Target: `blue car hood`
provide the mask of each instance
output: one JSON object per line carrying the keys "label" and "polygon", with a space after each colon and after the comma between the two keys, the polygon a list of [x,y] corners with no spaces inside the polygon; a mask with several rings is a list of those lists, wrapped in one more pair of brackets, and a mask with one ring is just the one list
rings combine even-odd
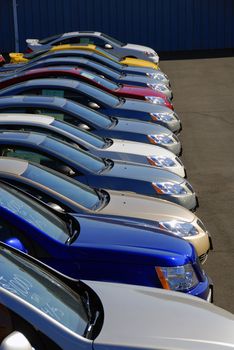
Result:
{"label": "blue car hood", "polygon": [[139,111],[151,113],[172,113],[172,111],[167,107],[162,106],[153,104],[153,103],[148,102],[139,100],[140,101],[138,101],[134,99],[126,99],[125,101],[119,108],[123,110],[134,110],[139,112]]}
{"label": "blue car hood", "polygon": [[158,125],[151,123],[147,122],[130,120],[126,119],[118,118],[118,122],[114,128],[116,130],[122,131],[126,131],[148,135],[154,134],[157,133],[164,133],[168,135],[173,133],[170,130],[158,124]]}
{"label": "blue car hood", "polygon": [[113,167],[102,175],[113,177],[123,178],[127,178],[131,180],[138,180],[151,182],[160,181],[170,181],[175,182],[179,184],[183,183],[185,180],[179,176],[169,171],[157,168],[149,165],[126,162],[115,161]]}
{"label": "blue car hood", "polygon": [[76,241],[72,243],[73,247],[77,246],[94,247],[110,251],[110,250],[117,251],[115,250],[124,251],[133,254],[149,255],[149,259],[155,257],[169,260],[172,258],[178,260],[178,264],[183,264],[194,259],[194,250],[191,244],[182,239],[164,234],[163,231],[158,230],[138,228],[134,227],[130,224],[124,224],[116,223],[113,218],[113,222],[104,218],[97,218],[73,214],[74,217],[78,219],[80,226],[80,233]]}

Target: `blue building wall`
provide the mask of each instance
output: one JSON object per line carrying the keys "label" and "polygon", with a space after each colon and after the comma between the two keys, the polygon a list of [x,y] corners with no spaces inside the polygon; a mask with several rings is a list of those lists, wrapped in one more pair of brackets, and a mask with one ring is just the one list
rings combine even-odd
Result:
{"label": "blue building wall", "polygon": [[[58,33],[79,30],[93,30],[102,31],[123,41],[141,44],[152,47],[158,51],[167,51],[209,49],[234,48],[234,0],[16,0],[18,17],[20,50],[25,49],[25,38],[43,38]],[[0,0],[0,52],[14,51],[14,34],[12,0]]]}

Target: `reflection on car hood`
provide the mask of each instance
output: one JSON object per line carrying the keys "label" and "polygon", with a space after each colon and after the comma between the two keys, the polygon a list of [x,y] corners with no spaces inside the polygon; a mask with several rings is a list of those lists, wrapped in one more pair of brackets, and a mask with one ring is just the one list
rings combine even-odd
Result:
{"label": "reflection on car hood", "polygon": [[171,109],[168,108],[160,105],[156,105],[149,102],[139,100],[131,99],[126,99],[124,104],[121,105],[121,109],[127,110],[126,109],[132,110],[145,112],[152,113],[172,113]]}
{"label": "reflection on car hood", "polygon": [[132,49],[145,52],[145,51],[149,52],[153,52],[151,53],[155,54],[155,51],[149,47],[135,44],[131,44],[129,43],[125,45],[124,48],[131,49]]}
{"label": "reflection on car hood", "polygon": [[170,157],[172,159],[176,158],[175,154],[169,151],[164,148],[154,145],[146,144],[138,142],[114,139],[113,141],[114,141],[112,145],[108,148],[108,151],[115,152],[127,153],[132,154],[145,155],[146,157],[156,155],[162,157],[162,156],[166,157]]}
{"label": "reflection on car hood", "polygon": [[171,181],[179,184],[185,181],[184,179],[177,175],[169,171],[151,166],[143,165],[135,163],[131,163],[115,161],[113,167],[104,175],[107,176],[124,178],[128,178],[132,180],[139,180],[151,182],[160,181]]}
{"label": "reflection on car hood", "polygon": [[85,281],[98,295],[102,302],[104,310],[104,323],[101,331],[99,335],[94,341],[94,350],[97,350],[110,347],[113,349],[122,347],[123,349],[132,348],[142,349],[183,350],[205,350],[226,350],[234,347],[234,316],[230,313],[211,304],[199,298],[187,295],[187,294],[139,286]]}
{"label": "reflection on car hood", "polygon": [[[99,217],[92,215],[82,215],[74,214],[72,215],[78,219],[80,226],[80,233],[76,241],[72,243],[72,247],[85,247],[89,249],[94,249],[95,253],[95,260],[99,250],[100,253],[106,252],[106,255],[100,256],[101,260],[105,261],[109,259],[108,255],[115,252],[124,253],[124,255],[130,254],[132,261],[139,261],[139,255],[140,253],[141,263],[145,262],[155,264],[157,259],[157,264],[162,264],[171,260],[173,264],[181,265],[190,262],[194,257],[194,249],[189,243],[184,240],[167,234],[167,232],[159,229],[158,230],[150,228],[138,227],[127,222],[107,219],[103,217]],[[116,256],[112,255],[111,260],[119,260],[120,256]],[[92,261],[92,256],[90,251],[90,258]]]}
{"label": "reflection on car hood", "polygon": [[166,134],[167,135],[171,135],[172,133],[170,130],[160,125],[153,124],[153,123],[130,120],[118,118],[118,122],[116,126],[115,125],[115,130],[137,133],[147,135],[162,133]]}
{"label": "reflection on car hood", "polygon": [[188,222],[192,222],[195,218],[195,215],[190,211],[179,205],[172,203],[168,201],[154,198],[150,198],[149,196],[138,195],[133,193],[122,192],[116,191],[108,191],[110,198],[109,203],[98,213],[112,215],[127,216],[139,219],[140,218],[148,220],[158,221],[179,220]]}

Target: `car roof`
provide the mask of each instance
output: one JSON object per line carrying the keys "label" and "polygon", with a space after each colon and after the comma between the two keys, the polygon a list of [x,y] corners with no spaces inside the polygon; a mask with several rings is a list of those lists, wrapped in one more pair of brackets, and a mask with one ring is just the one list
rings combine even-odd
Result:
{"label": "car roof", "polygon": [[14,158],[0,157],[0,170],[1,172],[5,172],[17,175],[20,175],[24,173],[28,167],[29,164],[28,161]]}
{"label": "car roof", "polygon": [[29,122],[33,123],[38,124],[38,123],[46,125],[50,125],[55,119],[54,117],[44,115],[36,114],[16,113],[3,113],[1,114],[0,115],[0,123],[9,122]]}
{"label": "car roof", "polygon": [[20,105],[24,106],[24,104],[29,104],[34,102],[41,103],[62,107],[68,102],[66,99],[58,97],[42,96],[31,96],[18,95],[14,96],[0,96],[0,106],[3,105],[9,105],[9,107],[14,107],[14,105]]}
{"label": "car roof", "polygon": [[63,37],[65,37],[74,36],[82,34],[82,35],[85,34],[93,34],[99,36],[102,34],[100,32],[92,31],[73,31],[75,32],[70,32],[64,33],[60,36]]}
{"label": "car roof", "polygon": [[0,140],[3,140],[7,142],[11,142],[13,145],[16,141],[16,144],[18,144],[17,141],[22,141],[27,143],[28,144],[34,144],[39,145],[45,141],[45,139],[49,138],[49,136],[42,134],[34,132],[11,131],[0,131]]}

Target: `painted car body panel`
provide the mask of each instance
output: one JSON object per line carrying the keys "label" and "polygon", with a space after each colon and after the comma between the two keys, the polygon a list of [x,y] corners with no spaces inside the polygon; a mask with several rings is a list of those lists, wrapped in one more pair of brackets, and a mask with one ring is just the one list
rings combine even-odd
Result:
{"label": "painted car body panel", "polygon": [[[37,96],[16,96],[4,97],[0,97],[0,113],[14,113],[18,112],[51,115],[57,119],[65,121],[76,126],[81,124],[85,124],[87,130],[89,130],[96,135],[103,137],[108,137],[117,139],[121,139],[156,145],[163,147],[171,151],[177,155],[181,153],[181,144],[179,139],[168,129],[162,126],[151,123],[118,118],[111,119],[97,112],[72,101],[59,97]],[[170,138],[170,143],[161,144],[155,139],[163,135]],[[153,138],[149,136],[153,134]]]}
{"label": "painted car body panel", "polygon": [[[92,105],[93,102],[95,102],[93,109],[97,109],[102,113],[108,116],[113,116],[139,120],[159,124],[166,127],[172,131],[178,133],[181,129],[181,123],[176,113],[170,109],[166,107],[139,100],[129,99],[120,99],[115,96],[88,84],[70,79],[58,79],[48,78],[46,79],[34,79],[10,86],[0,91],[0,96],[7,96],[17,94],[27,94],[51,96],[62,96],[83,104],[88,107]],[[161,118],[163,115],[167,115],[170,119]]]}

